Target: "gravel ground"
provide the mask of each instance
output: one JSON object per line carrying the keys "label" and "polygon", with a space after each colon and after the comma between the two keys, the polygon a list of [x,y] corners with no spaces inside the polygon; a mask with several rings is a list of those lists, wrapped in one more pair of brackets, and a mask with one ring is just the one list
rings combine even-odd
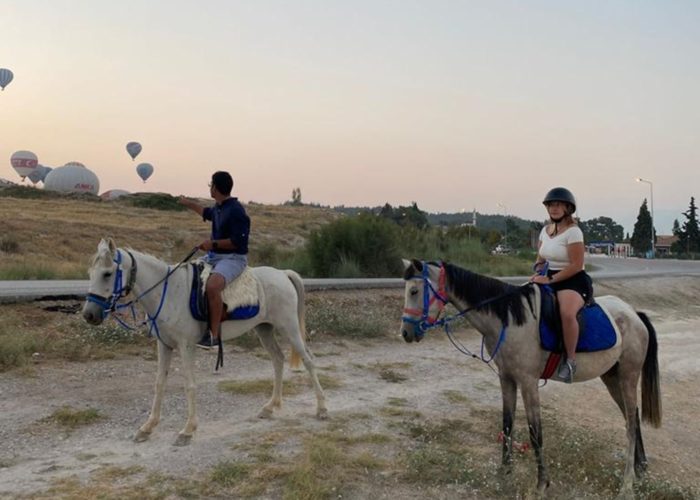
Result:
{"label": "gravel ground", "polygon": [[[284,398],[283,408],[270,420],[256,418],[268,395],[234,395],[220,392],[216,383],[223,380],[270,379],[272,372],[271,364],[256,350],[251,351],[228,345],[225,369],[214,374],[215,355],[203,352],[196,358],[199,427],[189,447],[172,446],[179,430],[184,424],[186,406],[178,357],[174,359],[164,401],[161,424],[146,443],[134,443],[131,438],[148,416],[157,362],[137,357],[85,363],[47,362],[39,364],[31,376],[18,371],[0,374],[0,496],[10,498],[44,490],[56,479],[72,476],[85,480],[97,469],[109,465],[125,467],[133,465],[179,477],[196,477],[223,459],[242,458],[246,452],[236,446],[261,433],[325,430],[329,422],[315,420],[315,400],[312,389]],[[407,345],[396,336],[358,342],[327,338],[310,343],[322,372],[341,382],[340,388],[326,390],[330,419],[360,413],[377,414],[390,398],[403,398],[425,416],[442,415],[455,409],[441,395],[448,390],[458,391],[488,407],[501,408],[498,380],[488,366],[460,355],[442,335],[435,335],[418,345]],[[596,289],[598,295],[611,292],[620,295],[650,315],[659,335],[664,411],[664,424],[660,430],[645,429],[645,444],[652,468],[687,483],[700,476],[700,465],[696,453],[700,446],[697,419],[700,408],[700,389],[697,383],[700,349],[700,306],[695,298],[700,290],[699,278],[604,283]],[[559,408],[560,414],[586,426],[618,429],[623,442],[622,419],[600,381],[569,386],[551,382],[541,390],[542,406]],[[68,433],[42,420],[66,404],[76,409],[93,408],[106,418]],[[377,497],[419,498],[430,493],[402,486],[372,492]],[[402,383],[390,383],[378,375],[375,366],[394,365],[409,378]],[[480,337],[472,330],[461,330],[458,335],[466,344],[478,349]],[[363,421],[363,432],[372,432],[372,419]],[[285,369],[285,379],[303,376]],[[401,296],[402,291],[385,291],[376,293]],[[439,496],[452,497],[448,487]],[[295,452],[292,438],[288,452]],[[681,301],[673,297],[681,289]],[[501,453],[494,443],[494,454]]]}

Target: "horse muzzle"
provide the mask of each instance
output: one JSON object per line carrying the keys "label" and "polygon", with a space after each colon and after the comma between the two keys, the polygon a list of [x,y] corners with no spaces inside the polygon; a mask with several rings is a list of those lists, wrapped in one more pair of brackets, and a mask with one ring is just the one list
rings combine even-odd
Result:
{"label": "horse muzzle", "polygon": [[99,325],[102,323],[105,316],[104,310],[96,304],[90,302],[86,302],[83,308],[82,315],[84,320],[88,323],[92,325]]}
{"label": "horse muzzle", "polygon": [[403,322],[401,329],[401,335],[405,342],[409,343],[416,342],[420,342],[424,336],[424,332],[420,329],[420,325],[417,328],[415,324]]}

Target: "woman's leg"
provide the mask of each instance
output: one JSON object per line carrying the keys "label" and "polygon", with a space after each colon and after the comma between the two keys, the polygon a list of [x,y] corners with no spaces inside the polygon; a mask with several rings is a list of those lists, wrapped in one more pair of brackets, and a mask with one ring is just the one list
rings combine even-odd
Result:
{"label": "woman's leg", "polygon": [[581,295],[577,292],[573,290],[565,290],[557,291],[557,297],[559,305],[564,341],[567,357],[570,361],[575,361],[576,353],[576,347],[579,336],[579,326],[577,318],[578,311],[584,306],[584,301]]}

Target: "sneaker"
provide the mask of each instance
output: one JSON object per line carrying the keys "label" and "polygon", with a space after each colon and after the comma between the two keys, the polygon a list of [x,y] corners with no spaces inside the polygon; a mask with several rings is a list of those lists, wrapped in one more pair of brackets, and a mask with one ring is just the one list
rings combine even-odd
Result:
{"label": "sneaker", "polygon": [[207,331],[203,337],[197,342],[196,346],[203,349],[208,350],[212,348],[213,346],[213,341],[209,331],[208,329]]}
{"label": "sneaker", "polygon": [[576,361],[568,359],[560,364],[558,373],[558,377],[564,382],[569,384],[573,382],[573,378],[576,371]]}

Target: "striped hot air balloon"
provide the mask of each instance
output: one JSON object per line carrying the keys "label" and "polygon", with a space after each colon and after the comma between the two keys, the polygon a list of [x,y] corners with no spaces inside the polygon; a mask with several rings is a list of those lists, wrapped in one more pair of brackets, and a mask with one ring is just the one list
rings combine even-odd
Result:
{"label": "striped hot air balloon", "polygon": [[16,151],[11,157],[11,162],[12,166],[19,176],[23,179],[28,176],[38,168],[38,159],[36,155],[29,151]]}

